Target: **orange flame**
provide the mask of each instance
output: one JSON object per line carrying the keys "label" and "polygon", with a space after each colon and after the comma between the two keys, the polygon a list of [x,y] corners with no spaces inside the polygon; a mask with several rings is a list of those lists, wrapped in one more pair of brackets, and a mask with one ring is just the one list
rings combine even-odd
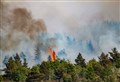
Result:
{"label": "orange flame", "polygon": [[55,51],[53,51],[50,47],[49,52],[51,56],[51,60],[53,63],[56,59],[56,55]]}

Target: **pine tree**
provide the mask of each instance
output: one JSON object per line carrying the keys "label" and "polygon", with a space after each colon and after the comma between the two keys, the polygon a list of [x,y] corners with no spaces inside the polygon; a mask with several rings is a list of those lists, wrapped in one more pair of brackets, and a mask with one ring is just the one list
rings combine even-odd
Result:
{"label": "pine tree", "polygon": [[51,61],[51,56],[49,54],[48,59],[48,61]]}
{"label": "pine tree", "polygon": [[115,47],[114,49],[113,47],[112,52],[109,52],[110,56],[111,56],[110,60],[114,63],[117,68],[120,68],[120,54]]}
{"label": "pine tree", "polygon": [[14,56],[15,62],[18,66],[21,66],[22,64],[20,58],[20,57],[17,52],[15,58]]}
{"label": "pine tree", "polygon": [[99,58],[98,56],[100,64],[103,66],[105,66],[105,67],[110,65],[111,63],[111,61],[110,61],[107,53],[106,56],[103,52],[100,56]]}
{"label": "pine tree", "polygon": [[41,61],[41,57],[40,46],[39,41],[35,47],[35,60],[38,65]]}
{"label": "pine tree", "polygon": [[11,79],[12,77],[13,72],[17,69],[17,65],[11,56],[6,64],[5,62],[6,68],[4,69],[5,71],[5,78],[7,79]]}
{"label": "pine tree", "polygon": [[27,67],[27,63],[28,64],[26,60],[26,58],[24,58],[23,66]]}
{"label": "pine tree", "polygon": [[111,56],[113,61],[114,61],[120,58],[120,54],[115,47],[114,49],[113,47],[112,52],[109,52],[110,56]]}
{"label": "pine tree", "polygon": [[86,65],[85,60],[82,56],[80,52],[75,60],[76,64],[81,66],[82,67],[86,67]]}
{"label": "pine tree", "polygon": [[[26,79],[29,72],[30,71],[27,67],[26,59],[24,61],[23,66],[20,59],[20,58],[18,54],[17,53],[15,57],[14,58],[14,60],[11,56],[8,60],[9,61],[5,63],[6,67],[4,70],[5,70],[5,77],[4,75],[5,79],[6,79],[16,82],[25,82]],[[25,65],[26,67],[24,67]]]}

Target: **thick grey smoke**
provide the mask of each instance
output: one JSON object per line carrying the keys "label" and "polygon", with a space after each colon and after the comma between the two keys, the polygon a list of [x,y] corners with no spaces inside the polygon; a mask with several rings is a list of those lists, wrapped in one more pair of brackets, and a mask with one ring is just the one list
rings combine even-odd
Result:
{"label": "thick grey smoke", "polygon": [[[19,45],[21,41],[25,39],[25,35],[28,39],[32,40],[35,40],[36,39],[36,35],[41,32],[42,34],[42,32],[46,32],[47,31],[46,28],[44,21],[40,19],[38,20],[33,19],[30,12],[25,8],[16,8],[11,10],[9,9],[9,5],[2,3],[0,4],[2,5],[0,9],[1,13],[1,18],[2,18],[0,23],[1,27],[0,26],[1,31],[0,40],[1,40],[0,49],[4,51],[11,50],[15,48]],[[7,14],[8,13],[10,14]]]}
{"label": "thick grey smoke", "polygon": [[35,44],[36,46],[38,42],[39,44],[41,54],[42,53],[47,53],[49,48],[53,48],[56,47],[56,42],[55,38],[51,37],[50,36],[47,32],[46,26],[43,20],[41,19],[34,19],[32,16],[30,11],[27,10],[29,9],[18,7],[13,7],[13,8],[7,3],[0,2],[1,7],[0,8],[1,13],[0,14],[0,19],[1,17],[0,23],[1,27],[0,25],[0,55],[3,55],[3,59],[6,55],[13,55],[17,52],[19,53],[23,52],[25,53],[27,58],[34,61],[35,51]]}

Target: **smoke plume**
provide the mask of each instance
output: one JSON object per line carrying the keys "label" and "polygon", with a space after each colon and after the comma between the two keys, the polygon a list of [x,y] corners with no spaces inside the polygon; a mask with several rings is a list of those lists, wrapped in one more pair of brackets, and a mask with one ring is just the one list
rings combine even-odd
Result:
{"label": "smoke plume", "polygon": [[46,32],[47,31],[44,21],[41,19],[37,20],[33,19],[30,12],[25,8],[19,8],[11,9],[9,8],[10,6],[1,2],[1,4],[0,2],[1,6],[0,9],[1,13],[0,17],[2,18],[0,23],[1,27],[0,25],[1,32],[0,39],[1,44],[0,45],[0,49],[3,51],[11,50],[15,48],[19,45],[22,40],[27,39],[24,37],[26,37],[31,40],[35,40],[37,35],[40,33]]}

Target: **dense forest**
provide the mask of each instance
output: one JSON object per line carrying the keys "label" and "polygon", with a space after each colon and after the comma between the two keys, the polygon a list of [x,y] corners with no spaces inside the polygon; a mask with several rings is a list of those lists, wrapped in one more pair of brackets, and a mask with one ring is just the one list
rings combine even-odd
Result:
{"label": "dense forest", "polygon": [[56,61],[53,62],[49,60],[48,61],[44,61],[40,64],[38,64],[34,66],[31,68],[28,67],[28,64],[26,58],[22,63],[20,56],[19,58],[19,54],[15,54],[17,55],[14,57],[10,57],[6,63],[4,63],[6,67],[2,70],[6,73],[2,74],[4,75],[0,75],[0,82],[120,82],[120,51],[119,53],[115,47],[114,49],[106,54],[105,53],[101,53],[101,54],[98,58],[98,60],[94,59],[94,58],[88,61],[88,62],[83,58],[81,53],[79,53],[76,59],[74,64],[72,63],[68,60],[61,59],[57,57]]}

